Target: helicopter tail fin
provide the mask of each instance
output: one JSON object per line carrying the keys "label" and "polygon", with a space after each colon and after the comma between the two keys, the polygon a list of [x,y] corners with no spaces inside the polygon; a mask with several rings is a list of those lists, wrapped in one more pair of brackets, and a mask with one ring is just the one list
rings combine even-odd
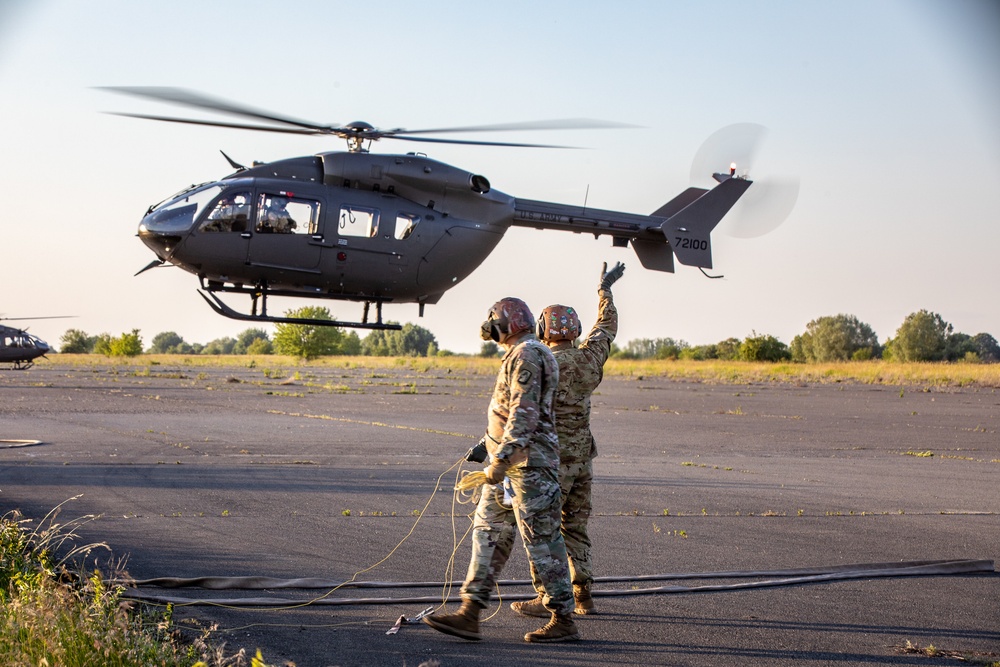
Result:
{"label": "helicopter tail fin", "polygon": [[676,214],[708,192],[708,189],[694,187],[690,187],[656,210],[652,215],[658,217],[669,218]]}
{"label": "helicopter tail fin", "polygon": [[661,228],[676,257],[682,264],[712,269],[711,232],[753,182],[746,179],[723,177],[719,185],[708,191],[701,190],[701,194],[697,194],[698,188],[690,188],[653,214],[667,218]]}

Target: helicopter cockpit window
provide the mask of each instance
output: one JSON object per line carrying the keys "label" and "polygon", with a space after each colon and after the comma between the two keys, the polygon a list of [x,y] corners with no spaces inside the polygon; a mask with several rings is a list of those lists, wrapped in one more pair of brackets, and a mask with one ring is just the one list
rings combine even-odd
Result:
{"label": "helicopter cockpit window", "polygon": [[340,212],[338,232],[340,236],[359,237],[373,237],[377,234],[379,214],[379,210],[349,206],[342,206]]}
{"label": "helicopter cockpit window", "polygon": [[35,347],[31,336],[24,334],[17,335],[8,335],[4,337],[3,342],[4,346],[14,348],[31,348]]}
{"label": "helicopter cockpit window", "polygon": [[217,197],[223,188],[215,184],[187,192],[156,208],[143,219],[142,226],[151,231],[158,232],[181,232],[190,229],[194,221],[209,203]]}
{"label": "helicopter cockpit window", "polygon": [[314,235],[318,233],[320,210],[320,201],[297,198],[287,194],[261,194],[259,200],[259,211],[256,229],[258,233],[282,233],[289,234],[293,233]]}
{"label": "helicopter cockpit window", "polygon": [[419,216],[410,214],[401,213],[397,214],[394,235],[395,239],[400,240],[408,238],[420,220]]}
{"label": "helicopter cockpit window", "polygon": [[252,199],[250,192],[240,192],[225,195],[217,202],[199,229],[204,232],[242,232],[247,231]]}

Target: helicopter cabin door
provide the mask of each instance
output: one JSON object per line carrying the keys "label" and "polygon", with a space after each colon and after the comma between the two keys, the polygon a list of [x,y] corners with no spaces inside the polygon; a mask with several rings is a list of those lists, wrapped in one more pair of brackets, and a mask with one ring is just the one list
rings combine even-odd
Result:
{"label": "helicopter cabin door", "polygon": [[306,274],[319,274],[319,264],[323,246],[320,214],[321,204],[319,200],[295,193],[278,191],[274,192],[263,191],[258,194],[252,232],[250,238],[247,262],[252,266],[275,270],[282,275],[288,272]]}

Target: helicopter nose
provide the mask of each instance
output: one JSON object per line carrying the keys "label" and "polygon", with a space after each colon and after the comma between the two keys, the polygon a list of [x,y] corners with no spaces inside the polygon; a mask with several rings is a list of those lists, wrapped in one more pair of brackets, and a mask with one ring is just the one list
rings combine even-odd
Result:
{"label": "helicopter nose", "polygon": [[176,234],[165,233],[153,231],[147,228],[144,224],[140,223],[138,233],[139,239],[159,257],[163,260],[170,255],[176,248],[182,239],[182,237]]}

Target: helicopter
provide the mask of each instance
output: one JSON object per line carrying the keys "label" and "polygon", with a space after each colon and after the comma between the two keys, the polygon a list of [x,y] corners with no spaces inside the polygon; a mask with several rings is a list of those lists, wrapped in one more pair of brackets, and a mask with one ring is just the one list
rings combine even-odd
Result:
{"label": "helicopter", "polygon": [[[24,330],[0,324],[0,363],[12,364],[12,370],[26,370],[32,367],[35,359],[45,356],[51,349],[46,342]],[[2,320],[49,319],[47,318],[0,318]]]}
{"label": "helicopter", "polygon": [[[238,104],[180,88],[150,87],[109,87],[107,91],[251,119],[257,123],[219,121],[123,112],[110,113],[139,119],[291,134],[336,136],[346,140],[348,149],[243,166],[221,152],[235,171],[219,180],[192,186],[149,208],[139,224],[138,237],[157,257],[134,275],[169,263],[199,277],[201,296],[217,314],[237,320],[399,330],[400,325],[382,321],[384,303],[418,303],[420,314],[481,265],[512,226],[609,236],[614,247],[632,247],[644,268],[674,273],[674,261],[703,270],[712,268],[711,232],[753,183],[732,164],[728,171],[712,174],[717,184],[710,189],[689,187],[647,216],[518,198],[494,190],[486,176],[433,160],[422,153],[373,154],[371,143],[384,139],[437,143],[548,148],[570,148],[565,146],[436,138],[429,134],[547,129],[591,129],[635,126],[585,119],[415,130],[379,129],[361,120],[343,125],[321,125]],[[267,311],[268,296],[347,300],[364,303],[361,322],[270,316]],[[250,295],[250,313],[236,311],[218,296],[223,293]],[[372,303],[377,308],[374,320],[369,317]]]}

